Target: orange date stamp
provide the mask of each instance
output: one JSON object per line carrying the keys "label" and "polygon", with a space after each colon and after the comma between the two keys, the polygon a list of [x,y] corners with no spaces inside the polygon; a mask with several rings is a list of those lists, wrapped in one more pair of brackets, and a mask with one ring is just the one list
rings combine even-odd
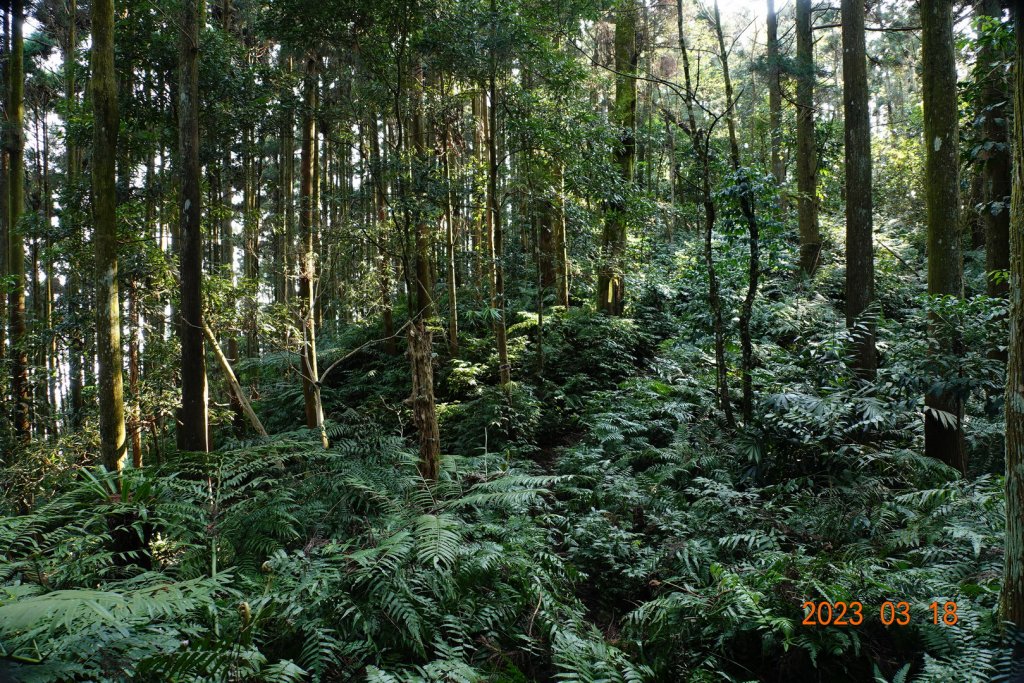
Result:
{"label": "orange date stamp", "polygon": [[[804,612],[803,626],[822,627],[826,626],[847,627],[858,627],[865,623],[865,608],[861,601],[806,601],[802,603]],[[878,607],[878,615],[880,623],[885,626],[908,626],[911,622],[911,605],[905,601],[885,601]],[[929,605],[931,621],[934,625],[953,626],[958,623],[957,602],[947,601],[941,604],[936,601]]]}

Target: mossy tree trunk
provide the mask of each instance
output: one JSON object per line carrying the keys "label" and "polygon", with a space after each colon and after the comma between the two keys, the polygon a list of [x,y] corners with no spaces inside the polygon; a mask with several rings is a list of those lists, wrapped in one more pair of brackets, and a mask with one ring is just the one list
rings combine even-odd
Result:
{"label": "mossy tree trunk", "polygon": [[614,200],[608,202],[601,243],[601,260],[598,279],[598,309],[610,315],[621,316],[624,312],[625,270],[625,255],[627,244],[627,196],[633,183],[636,152],[635,130],[637,98],[636,73],[639,54],[637,46],[638,12],[636,0],[622,0],[619,6],[615,25],[614,42],[614,59],[616,76],[614,106],[612,110],[612,123],[620,129],[620,141],[614,153],[614,161],[621,179],[621,189]]}

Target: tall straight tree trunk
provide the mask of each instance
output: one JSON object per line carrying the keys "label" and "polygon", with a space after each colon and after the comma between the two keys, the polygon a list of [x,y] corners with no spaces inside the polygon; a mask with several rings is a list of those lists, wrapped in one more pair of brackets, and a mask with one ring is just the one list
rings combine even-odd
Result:
{"label": "tall straight tree trunk", "polygon": [[[84,342],[79,319],[79,306],[82,295],[79,268],[70,267],[66,281],[65,314],[70,324],[68,343],[68,432],[75,432],[79,429],[84,406],[83,393],[83,372]],[[65,103],[70,112],[77,103],[76,62],[74,56],[78,41],[77,34],[77,0],[68,0],[68,30],[62,54],[65,82]],[[65,190],[61,203],[72,204],[78,191],[79,177],[81,173],[81,151],[70,136],[66,143],[65,155],[66,159]],[[70,205],[61,212],[61,219],[67,234],[78,234],[78,212]]]}
{"label": "tall straight tree trunk", "polygon": [[457,247],[456,224],[453,205],[452,171],[451,173],[453,145],[449,123],[445,121],[444,127],[442,159],[444,180],[444,218],[446,245],[446,263],[447,271],[446,276],[448,296],[449,327],[448,332],[449,351],[452,357],[456,357],[459,351],[458,328],[458,289],[456,279]]}
{"label": "tall straight tree trunk", "polygon": [[[1004,81],[998,73],[992,73],[998,58],[991,42],[984,41],[979,51],[977,63],[983,71],[979,74],[982,85],[979,105],[983,118],[983,135],[987,142],[994,143],[990,149],[984,152],[981,166],[982,198],[983,208],[980,215],[984,226],[987,273],[1009,269],[1009,246],[1011,175],[1011,151],[1007,134],[1008,118],[1005,104],[1008,97]],[[1002,12],[1000,0],[980,0],[978,7],[978,13],[999,21]],[[988,295],[995,297],[1007,297],[1008,285],[1005,279],[989,277],[987,281]]]}
{"label": "tall straight tree trunk", "polygon": [[106,468],[112,471],[120,470],[124,465],[127,447],[123,398],[119,300],[116,208],[117,204],[115,163],[118,139],[119,121],[117,90],[114,68],[114,0],[92,0],[91,94],[93,103],[94,127],[92,169],[92,198],[96,267],[97,325],[97,352],[99,363],[99,380],[98,391],[101,459]]}
{"label": "tall straight tree trunk", "polygon": [[[0,277],[5,279],[9,273],[10,212],[9,207],[9,164],[10,150],[5,136],[0,134]],[[9,81],[10,61],[9,57],[10,45],[10,27],[9,16],[6,8],[0,8],[0,53],[3,57],[0,61],[0,99],[4,112],[9,112],[8,99],[10,94]],[[8,297],[0,295],[0,364],[6,363],[6,343],[8,312]],[[9,406],[0,407],[0,417],[9,418]],[[6,394],[0,394],[6,403]]]}
{"label": "tall straight tree trunk", "polygon": [[316,227],[315,183],[317,174],[316,141],[316,120],[318,80],[316,57],[309,55],[306,62],[304,84],[304,104],[302,128],[301,150],[299,223],[301,258],[301,269],[299,281],[300,299],[300,312],[303,339],[301,354],[303,391],[307,427],[319,429],[324,448],[328,447],[321,402],[316,352],[316,288],[314,243]]}
{"label": "tall straight tree trunk", "polygon": [[778,36],[778,15],[776,11],[774,0],[767,0],[767,45],[769,109],[771,167],[776,184],[780,187],[785,181],[785,166],[782,156],[782,106],[781,73]]}
{"label": "tall straight tree trunk", "polygon": [[[259,283],[259,267],[258,252],[259,248],[260,218],[257,199],[259,188],[258,177],[255,173],[253,131],[251,127],[247,127],[243,134],[243,208],[244,251],[243,262],[244,276],[251,283]],[[255,358],[259,356],[257,315],[258,311],[258,297],[254,296],[245,300],[246,358]]]}
{"label": "tall straight tree trunk", "polygon": [[[294,175],[294,121],[292,111],[286,107],[282,111],[283,120],[281,124],[279,164],[279,222],[277,240],[278,277],[276,291],[276,304],[287,305],[292,298],[294,286],[290,278],[292,274],[292,254],[290,246],[293,240],[293,197]],[[290,73],[292,69],[292,57],[283,58],[285,70]]]}
{"label": "tall straight tree trunk", "polygon": [[692,83],[688,49],[685,38],[683,12],[683,0],[676,0],[678,38],[682,59],[685,89],[685,103],[688,127],[684,129],[689,135],[700,166],[700,198],[704,212],[704,258],[708,281],[708,302],[712,312],[715,343],[716,371],[716,386],[719,403],[729,427],[735,427],[735,422],[729,389],[725,350],[725,328],[714,260],[713,239],[717,214],[711,187],[711,131],[698,129],[695,112],[696,96]]}
{"label": "tall straight tree trunk", "polygon": [[625,255],[627,243],[627,204],[625,196],[633,182],[636,153],[636,141],[635,137],[637,92],[635,75],[638,61],[637,36],[638,13],[636,0],[621,0],[615,24],[614,49],[616,78],[614,107],[612,113],[612,123],[620,128],[620,141],[614,153],[614,161],[622,182],[621,198],[608,203],[601,243],[601,260],[598,281],[598,309],[610,315],[621,316],[624,311],[625,271]]}
{"label": "tall straight tree trunk", "polygon": [[370,137],[374,211],[376,226],[376,263],[378,283],[381,299],[385,352],[389,355],[397,355],[393,317],[391,273],[390,257],[388,252],[390,231],[387,209],[387,176],[381,152],[379,124],[375,113],[370,116]]}
{"label": "tall straight tree trunk", "polygon": [[817,182],[817,166],[814,115],[814,98],[815,66],[814,62],[811,8],[812,0],[796,0],[797,69],[797,169],[798,191],[798,220],[800,240],[800,270],[807,275],[813,275],[819,265],[821,238],[818,221]]}
{"label": "tall straight tree trunk", "polygon": [[730,154],[739,190],[739,201],[741,212],[747,224],[749,246],[748,285],[739,316],[741,351],[741,374],[742,396],[741,407],[744,423],[749,425],[753,418],[753,396],[752,373],[754,360],[750,324],[760,276],[760,260],[759,227],[755,212],[751,180],[742,165],[737,139],[734,107],[735,101],[717,0],[714,5],[714,26],[717,37],[726,95],[726,119],[729,136]]}
{"label": "tall straight tree trunk", "polygon": [[[1000,603],[1002,620],[1011,622],[1018,628],[1024,627],[1024,116],[1016,115],[1013,120],[1013,138],[1017,143],[1013,149],[1013,168],[1010,242],[1010,334],[1005,403],[1005,473],[1005,503],[1006,517],[1004,573]],[[1016,65],[1013,92],[1015,112],[1024,112],[1024,45],[1024,0],[1013,0],[1016,41]]]}
{"label": "tall straight tree trunk", "polygon": [[25,317],[26,313],[25,284],[26,280],[24,238],[20,224],[24,210],[25,165],[24,160],[25,137],[24,132],[24,51],[23,28],[24,21],[23,0],[11,0],[11,38],[8,69],[9,83],[7,133],[9,157],[8,188],[8,236],[8,273],[12,282],[8,303],[9,321],[10,362],[12,382],[11,389],[13,402],[12,421],[16,438],[26,444],[31,438],[30,412],[31,402],[31,388],[28,376],[28,355]]}
{"label": "tall straight tree trunk", "polygon": [[[422,207],[415,210],[414,256],[415,260],[414,307],[408,337],[412,382],[411,398],[414,422],[419,440],[419,471],[425,480],[436,481],[440,468],[440,443],[433,382],[432,349],[432,334],[426,322],[433,316],[431,255],[432,249],[432,232],[429,221]],[[417,56],[412,69],[410,88],[411,125],[409,131],[414,151],[411,184],[418,203],[423,202],[428,195],[426,126],[423,100],[424,80],[422,64]]]}
{"label": "tall straight tree trunk", "polygon": [[846,184],[846,324],[852,330],[853,346],[853,367],[864,377],[874,377],[877,364],[873,319],[864,319],[865,312],[874,300],[873,219],[872,170],[865,28],[864,3],[860,0],[842,0],[841,9],[842,22]]}
{"label": "tall straight tree trunk", "polygon": [[204,348],[202,296],[201,166],[199,156],[199,105],[198,76],[199,28],[202,24],[203,0],[185,0],[181,20],[179,42],[178,132],[180,177],[179,251],[180,265],[180,320],[177,327],[181,346],[181,382],[182,402],[177,433],[178,448],[193,451],[207,451],[209,447],[207,402],[208,395]]}
{"label": "tall straight tree trunk", "polygon": [[[959,239],[958,111],[952,0],[921,0],[924,123],[926,150],[926,174],[928,291],[930,295],[962,297],[962,268]],[[962,472],[966,471],[966,455],[962,428],[963,400],[953,389],[943,388],[926,394],[925,429],[925,453]],[[950,329],[934,316],[930,321],[930,333],[942,354],[959,356],[962,352],[959,330]]]}
{"label": "tall straight tree trunk", "polygon": [[[504,286],[504,242],[501,209],[501,201],[498,195],[498,183],[499,165],[497,147],[497,64],[492,50],[489,83],[489,104],[487,114],[488,125],[487,138],[488,165],[487,202],[488,233],[493,264],[492,299],[492,308],[497,311],[497,318],[494,326],[499,365],[499,384],[503,387],[507,387],[511,381],[511,370],[507,346],[506,309]],[[492,0],[492,12],[495,11],[496,0]]]}
{"label": "tall straight tree trunk", "polygon": [[554,190],[555,194],[550,207],[549,221],[551,226],[553,256],[555,261],[555,304],[568,308],[570,304],[569,299],[569,271],[568,242],[566,228],[564,164],[559,160],[554,160]]}

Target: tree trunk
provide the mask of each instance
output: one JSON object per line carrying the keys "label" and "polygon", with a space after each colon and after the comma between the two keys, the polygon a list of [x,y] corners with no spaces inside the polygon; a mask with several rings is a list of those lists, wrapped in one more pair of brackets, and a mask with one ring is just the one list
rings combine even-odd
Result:
{"label": "tree trunk", "polygon": [[[931,296],[962,296],[962,267],[959,240],[958,113],[952,0],[921,0],[923,93],[926,164],[928,291]],[[963,400],[953,389],[943,388],[927,393],[925,417],[925,453],[962,472],[966,471],[966,455],[962,428]],[[930,322],[930,332],[942,354],[959,356],[962,352],[959,332],[933,316]]]}
{"label": "tree trunk", "polygon": [[[65,314],[70,327],[68,339],[68,432],[77,432],[80,427],[84,403],[82,389],[84,342],[79,317],[79,307],[82,296],[79,268],[70,267],[66,281]],[[76,61],[73,57],[78,42],[76,26],[77,6],[76,0],[68,0],[68,25],[67,42],[62,51],[65,81],[65,100],[69,110],[77,104]],[[71,204],[78,191],[78,181],[81,170],[81,151],[70,137],[66,143],[66,166],[65,191],[62,195],[62,202]],[[79,233],[78,213],[73,206],[67,206],[61,213],[61,219],[67,234]]]}
{"label": "tree trunk", "polygon": [[374,208],[376,225],[376,265],[381,301],[380,305],[382,314],[385,352],[389,355],[397,355],[393,317],[391,273],[391,268],[388,250],[390,243],[390,229],[387,208],[387,177],[381,152],[379,126],[375,112],[371,117],[370,134]]}
{"label": "tree trunk", "polygon": [[598,280],[598,309],[609,315],[620,316],[624,313],[625,255],[627,243],[627,195],[633,182],[636,151],[635,133],[637,94],[635,75],[638,61],[637,34],[638,11],[635,0],[621,0],[616,20],[614,39],[615,70],[616,75],[614,108],[612,112],[612,124],[620,128],[620,140],[613,157],[622,183],[618,199],[608,202],[601,243],[601,259]]}
{"label": "tree trunk", "polygon": [[728,64],[728,55],[725,46],[717,0],[714,6],[714,26],[717,37],[726,95],[726,116],[732,164],[739,190],[739,201],[741,212],[747,224],[749,245],[748,286],[739,317],[741,352],[742,415],[745,424],[749,425],[753,418],[753,388],[752,384],[753,352],[750,326],[753,308],[757,293],[760,274],[760,259],[759,228],[754,207],[754,200],[750,178],[742,164],[737,140],[734,108],[735,102]]}
{"label": "tree trunk", "polygon": [[92,0],[91,94],[93,103],[94,127],[92,170],[92,198],[96,267],[97,322],[97,351],[99,363],[99,397],[100,449],[103,464],[109,471],[119,470],[124,466],[127,447],[123,398],[119,300],[116,208],[117,204],[115,164],[119,125],[118,103],[114,69],[114,0]]}
{"label": "tree trunk", "polygon": [[[992,74],[997,57],[992,43],[987,41],[982,43],[977,59],[978,66],[989,73],[981,73],[981,95],[979,105],[983,119],[983,133],[986,143],[992,143],[992,147],[981,154],[982,194],[982,207],[981,216],[984,227],[986,254],[986,272],[1004,271],[1009,269],[1009,246],[1011,175],[1011,153],[1007,135],[1008,118],[1005,103],[1008,97],[1004,80],[998,72]],[[977,13],[999,20],[1002,12],[999,0],[980,0]],[[989,277],[986,282],[989,296],[1006,298],[1008,292],[1008,285],[1005,279]]]}
{"label": "tree trunk", "polygon": [[182,402],[177,433],[178,448],[191,451],[207,451],[209,447],[207,416],[207,384],[203,335],[202,296],[201,168],[199,156],[198,44],[203,8],[203,0],[186,0],[183,7],[180,30],[178,129],[180,180],[179,248],[180,268],[180,320],[177,327],[181,346],[181,382]]}
{"label": "tree trunk", "polygon": [[413,308],[408,336],[409,357],[411,368],[413,421],[419,437],[419,470],[425,480],[436,481],[440,468],[439,433],[433,387],[432,334],[426,323],[433,315],[431,258],[433,235],[429,221],[422,206],[429,195],[426,127],[423,96],[424,86],[423,66],[417,55],[413,64],[410,82],[410,98],[411,118],[409,130],[413,149],[411,188],[418,206],[414,210],[414,269],[415,275]]}
{"label": "tree trunk", "polygon": [[864,3],[860,0],[843,0],[841,7],[842,24],[846,184],[846,324],[851,330],[853,342],[853,368],[863,377],[873,377],[877,366],[873,317],[865,313],[874,300],[873,223],[872,169],[865,29]]}
{"label": "tree trunk", "polygon": [[782,109],[781,74],[778,35],[778,18],[774,0],[767,0],[767,46],[770,136],[771,154],[771,167],[776,184],[781,187],[785,180],[785,166],[782,156]]}
{"label": "tree trunk", "polygon": [[[1013,118],[1013,139],[1019,142],[1014,146],[1010,243],[1010,334],[1005,407],[1006,440],[1005,445],[1005,504],[1006,516],[1004,577],[1000,602],[1002,620],[1011,622],[1018,628],[1024,627],[1024,143],[1024,115]],[[1016,40],[1016,56],[1015,83],[1013,88],[1014,112],[1024,112],[1024,43],[1024,0],[1013,0]]]}
{"label": "tree trunk", "polygon": [[30,413],[31,401],[31,389],[28,376],[28,356],[25,315],[26,311],[25,286],[26,280],[24,238],[20,224],[24,210],[24,189],[25,177],[24,154],[25,143],[24,126],[24,51],[23,28],[24,21],[23,0],[11,0],[11,38],[8,69],[9,93],[7,102],[9,159],[8,184],[8,240],[8,271],[12,284],[8,300],[10,357],[12,380],[11,389],[13,402],[12,421],[17,441],[28,443],[31,437]]}
{"label": "tree trunk", "polygon": [[[504,243],[501,210],[501,201],[498,196],[498,183],[499,163],[497,153],[497,65],[492,52],[489,86],[488,129],[487,133],[488,167],[487,211],[489,241],[493,258],[492,307],[498,314],[494,325],[499,365],[499,384],[505,388],[511,381],[511,368],[508,356],[506,322],[506,311],[504,291]],[[496,1],[492,0],[492,11]]]}
{"label": "tree trunk", "polygon": [[817,167],[814,114],[814,86],[815,82],[814,45],[812,31],[811,0],[796,0],[797,67],[798,71],[796,104],[797,110],[797,146],[798,220],[800,240],[800,270],[807,275],[813,275],[819,265],[821,245],[821,238],[818,221],[817,180]]}
{"label": "tree trunk", "polygon": [[299,227],[301,255],[301,269],[299,283],[302,332],[301,368],[306,420],[307,427],[320,429],[324,449],[328,447],[326,432],[323,425],[323,417],[316,352],[316,288],[314,244],[316,207],[314,193],[314,185],[318,166],[316,156],[316,120],[318,80],[316,58],[310,54],[307,58],[304,85],[304,102],[301,147]]}
{"label": "tree trunk", "polygon": [[685,38],[682,0],[677,0],[677,28],[683,67],[685,90],[685,100],[688,122],[686,131],[689,135],[700,166],[700,196],[704,212],[704,258],[708,281],[708,302],[712,312],[716,365],[716,386],[719,403],[729,427],[735,427],[728,381],[728,371],[725,354],[725,329],[721,302],[719,296],[717,275],[714,262],[713,239],[716,217],[716,208],[711,188],[711,131],[698,129],[695,113],[696,95],[692,84],[688,50]]}

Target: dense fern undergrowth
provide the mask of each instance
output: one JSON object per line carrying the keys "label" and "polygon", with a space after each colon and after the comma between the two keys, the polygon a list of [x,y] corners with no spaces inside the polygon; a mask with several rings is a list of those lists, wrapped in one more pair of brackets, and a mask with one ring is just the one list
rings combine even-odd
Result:
{"label": "dense fern undergrowth", "polygon": [[[632,286],[631,319],[610,319],[584,308],[519,314],[510,329],[514,385],[498,391],[487,313],[465,315],[461,355],[452,360],[436,334],[436,372],[444,456],[441,480],[429,487],[417,474],[409,421],[407,361],[372,344],[342,363],[324,388],[331,448],[322,450],[318,434],[301,429],[301,390],[283,355],[241,366],[242,376],[261,377],[260,413],[273,435],[267,439],[225,441],[211,454],[178,453],[163,443],[159,462],[117,478],[94,467],[75,434],[58,450],[38,451],[10,472],[0,528],[0,677],[20,681],[869,681],[982,681],[1011,677],[1010,651],[996,615],[1002,559],[1000,364],[989,359],[1003,333],[1001,304],[978,295],[955,303],[922,297],[913,245],[903,245],[899,262],[880,255],[878,328],[883,369],[871,384],[855,380],[846,365],[848,335],[830,289],[842,290],[842,269],[826,266],[812,289],[791,281],[791,247],[769,254],[769,275],[755,311],[758,393],[755,422],[734,432],[725,428],[715,407],[712,341],[698,247],[682,243]],[[939,378],[952,376],[968,399],[971,476],[964,478],[921,455],[922,396]],[[866,620],[860,627],[804,627],[803,601],[862,601]],[[968,333],[967,356],[955,362],[927,352],[926,311]],[[371,323],[339,329],[322,347],[327,364],[382,334]],[[727,305],[739,307],[743,244],[721,244]],[[884,601],[908,601],[913,619],[906,627],[881,625],[877,610]],[[958,624],[934,625],[928,605],[956,600]]]}

